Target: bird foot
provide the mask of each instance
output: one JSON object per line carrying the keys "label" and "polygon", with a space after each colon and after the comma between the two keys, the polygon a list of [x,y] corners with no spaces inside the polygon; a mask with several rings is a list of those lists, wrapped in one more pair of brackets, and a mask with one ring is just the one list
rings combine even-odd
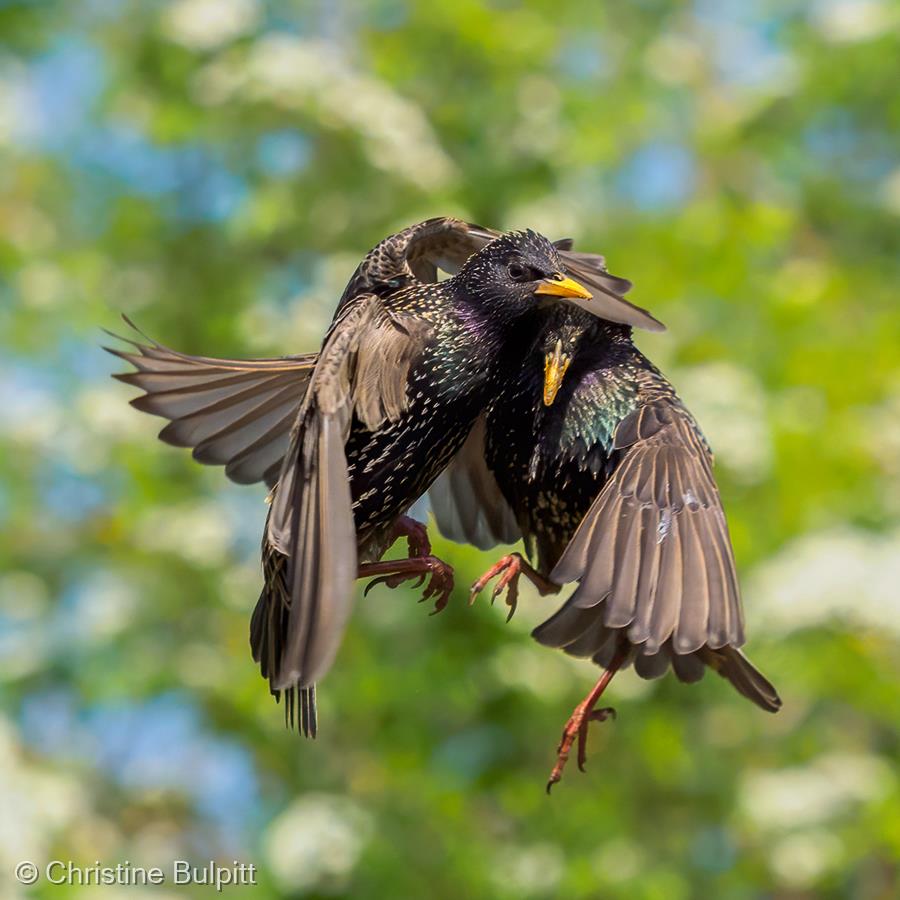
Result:
{"label": "bird foot", "polygon": [[410,557],[429,557],[433,554],[426,525],[408,516],[402,515],[394,523],[392,529],[392,541],[403,537],[407,539],[408,552]]}
{"label": "bird foot", "polygon": [[566,724],[557,751],[557,759],[546,786],[547,794],[551,792],[553,785],[560,781],[573,744],[577,738],[577,764],[580,771],[585,772],[588,726],[591,721],[604,721],[609,717],[615,718],[615,710],[610,707],[595,709],[596,704],[615,674],[627,659],[628,650],[623,647],[616,652],[606,669],[588,695],[575,709]]}
{"label": "bird foot", "polygon": [[616,718],[615,708],[609,707],[588,711],[584,709],[585,704],[580,704],[566,723],[557,750],[557,759],[547,783],[547,793],[549,794],[553,785],[560,781],[573,744],[577,737],[577,765],[580,771],[584,772],[586,759],[588,726],[591,721],[604,721],[608,718]]}
{"label": "bird foot", "polygon": [[454,584],[453,568],[438,558],[430,555],[401,560],[397,560],[360,564],[358,578],[377,576],[365,587],[364,596],[375,586],[382,583],[392,589],[409,580],[415,580],[414,588],[418,588],[427,580],[425,590],[419,602],[426,602],[434,597],[435,607],[432,614],[442,611],[449,601]]}
{"label": "bird foot", "polygon": [[491,594],[491,604],[506,589],[506,603],[509,608],[507,619],[508,622],[516,611],[518,599],[518,584],[519,576],[524,574],[537,588],[541,595],[558,592],[560,588],[532,567],[518,552],[503,557],[473,584],[470,591],[469,602],[473,603],[478,595],[495,576],[500,576]]}

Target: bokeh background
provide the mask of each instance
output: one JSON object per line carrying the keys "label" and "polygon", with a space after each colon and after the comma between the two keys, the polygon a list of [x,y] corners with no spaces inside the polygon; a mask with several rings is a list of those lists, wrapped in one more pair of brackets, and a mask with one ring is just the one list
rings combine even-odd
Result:
{"label": "bokeh background", "polygon": [[[18,896],[11,869],[19,859],[165,865],[174,858],[255,862],[261,875],[253,896],[511,898],[890,898],[900,895],[900,795],[897,776],[900,656],[900,91],[900,5],[876,0],[684,0],[512,2],[180,0],[5,1],[0,4],[0,852],[2,891]],[[549,801],[543,790],[561,727],[597,671],[532,643],[527,631],[556,605],[525,588],[518,616],[507,626],[502,604],[466,606],[464,589],[495,557],[438,541],[462,585],[446,613],[432,618],[413,592],[378,589],[360,602],[336,666],[320,689],[321,736],[313,743],[288,733],[248,655],[248,619],[258,591],[263,488],[239,488],[154,438],[161,423],[127,406],[134,391],[108,377],[122,366],[100,350],[101,326],[122,330],[120,311],[170,347],[211,355],[273,355],[316,349],[343,284],[362,253],[386,233],[425,216],[450,213],[500,227],[531,226],[606,254],[612,271],[635,280],[634,298],[669,324],[667,335],[639,335],[639,345],[671,376],[711,438],[744,586],[752,657],[781,689],[785,707],[776,717],[759,712],[711,674],[697,687],[618,676],[610,691],[620,719],[593,732],[587,775],[572,768]],[[65,893],[39,883],[35,897]]]}

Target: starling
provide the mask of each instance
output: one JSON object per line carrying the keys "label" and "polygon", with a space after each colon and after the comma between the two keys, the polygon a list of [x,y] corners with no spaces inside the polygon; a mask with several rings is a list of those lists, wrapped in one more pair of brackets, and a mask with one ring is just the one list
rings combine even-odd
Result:
{"label": "starling", "polygon": [[[139,371],[118,377],[147,391],[133,405],[171,420],[160,436],[170,443],[191,448],[198,461],[225,465],[228,476],[243,483],[264,480],[273,490],[263,541],[264,586],[251,621],[251,649],[276,698],[286,692],[286,717],[297,715],[303,733],[316,734],[315,683],[331,665],[350,611],[354,579],[373,576],[393,587],[408,579],[428,580],[425,593],[442,609],[452,586],[452,569],[431,555],[425,528],[404,514],[457,452],[504,377],[505,363],[518,359],[529,345],[515,346],[519,322],[546,299],[562,299],[613,320],[655,326],[655,319],[606,288],[593,256],[568,252],[568,241],[556,246],[532,231],[505,235],[446,217],[422,222],[384,240],[368,254],[349,281],[319,355],[248,361],[210,359],[175,353],[155,343],[134,343],[137,353],[115,351]],[[381,561],[383,553],[403,533],[409,541],[410,559]],[[453,277],[438,283],[438,267]],[[570,277],[575,272],[598,296]]]}
{"label": "starling", "polygon": [[[578,740],[578,765],[584,767],[588,722],[605,719],[613,710],[594,708],[615,672],[632,664],[643,679],[661,676],[671,666],[680,681],[695,682],[711,667],[760,708],[774,712],[782,706],[776,690],[738,649],[744,642],[744,621],[728,527],[712,470],[712,454],[700,429],[667,380],[633,344],[630,325],[603,321],[573,309],[534,310],[536,338],[531,350],[520,358],[518,375],[509,380],[431,493],[433,510],[443,534],[485,548],[523,538],[532,566],[517,553],[503,558],[472,586],[472,599],[497,575],[493,597],[506,590],[511,615],[515,607],[519,574],[525,574],[542,594],[557,593],[563,584],[578,581],[577,589],[556,614],[532,631],[538,642],[593,661],[605,669],[600,679],[567,722],[547,791],[559,780],[573,743]],[[626,292],[631,283],[608,275],[613,291]]]}

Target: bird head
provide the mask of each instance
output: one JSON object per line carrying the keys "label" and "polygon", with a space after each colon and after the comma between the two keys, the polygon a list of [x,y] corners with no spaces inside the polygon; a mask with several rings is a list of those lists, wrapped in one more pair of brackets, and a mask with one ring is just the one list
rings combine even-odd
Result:
{"label": "bird head", "polygon": [[587,331],[596,320],[578,313],[571,314],[565,309],[561,309],[547,318],[545,327],[538,341],[537,349],[544,361],[543,404],[548,407],[554,403],[570,365],[577,352],[582,335]]}
{"label": "bird head", "polygon": [[545,301],[559,299],[589,309],[592,295],[583,285],[566,275],[557,248],[545,237],[533,231],[507,233],[491,242],[469,258],[456,277],[459,286],[467,296],[475,298],[487,305],[488,312],[505,316],[522,315]]}
{"label": "bird head", "polygon": [[543,326],[535,345],[535,351],[543,362],[543,403],[547,408],[554,404],[573,361],[582,358],[583,353],[592,354],[603,348],[605,354],[611,345],[621,343],[631,344],[631,326],[622,323],[610,322],[561,305],[543,315]]}

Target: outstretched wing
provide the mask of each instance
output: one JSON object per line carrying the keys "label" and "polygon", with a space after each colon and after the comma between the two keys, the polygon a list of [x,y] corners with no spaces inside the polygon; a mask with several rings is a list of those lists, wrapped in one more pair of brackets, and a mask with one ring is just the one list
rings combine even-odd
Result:
{"label": "outstretched wing", "polygon": [[593,654],[587,634],[594,625],[625,629],[630,643],[641,646],[644,655],[653,656],[670,639],[676,654],[689,654],[705,646],[713,649],[744,644],[744,624],[733,555],[726,520],[712,472],[710,452],[688,412],[673,399],[662,399],[647,404],[623,419],[616,432],[612,449],[621,455],[612,475],[586,515],[550,576],[556,583],[581,580],[577,590],[557,614],[534,631],[538,641]]}
{"label": "outstretched wing", "polygon": [[314,354],[279,358],[240,360],[194,356],[174,351],[146,337],[147,344],[120,337],[133,347],[133,351],[105,348],[111,353],[133,365],[136,371],[113,375],[119,380],[142,389],[145,393],[130,402],[137,409],[171,420],[158,437],[175,446],[193,448],[193,457],[202,463],[225,466],[226,476],[239,483],[247,484],[263,480],[271,487],[274,483],[316,359]]}
{"label": "outstretched wing", "polygon": [[[268,641],[268,647],[279,647],[280,659],[267,661],[273,690],[312,684],[326,672],[336,654],[349,613],[357,570],[357,544],[344,448],[354,416],[370,431],[399,418],[407,406],[407,378],[410,366],[421,352],[431,332],[430,326],[414,316],[391,314],[376,294],[364,294],[349,301],[331,328],[316,363],[275,488],[262,549],[267,579],[258,606],[260,621],[277,622],[283,633],[278,641]],[[256,658],[263,648],[253,647]]]}
{"label": "outstretched wing", "polygon": [[503,496],[493,474],[488,468],[485,457],[485,417],[480,416],[465,443],[428,491],[431,508],[440,531],[447,538],[462,543],[468,542],[482,550],[489,549],[499,543],[510,544],[517,542],[522,536],[513,511]]}

